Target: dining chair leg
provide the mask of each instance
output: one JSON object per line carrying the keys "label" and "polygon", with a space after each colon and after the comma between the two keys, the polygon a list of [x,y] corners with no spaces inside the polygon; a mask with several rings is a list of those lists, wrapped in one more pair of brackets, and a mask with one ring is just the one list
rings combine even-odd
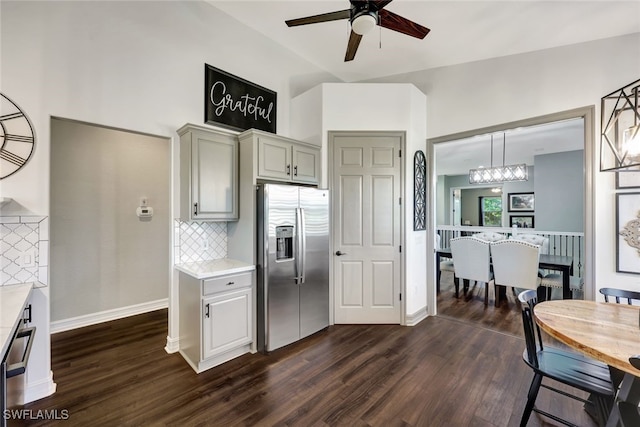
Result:
{"label": "dining chair leg", "polygon": [[595,399],[596,412],[596,416],[598,420],[599,425],[605,426],[607,422],[608,416],[614,404],[613,399],[609,399],[605,397],[601,396],[597,396]]}
{"label": "dining chair leg", "polygon": [[520,424],[520,427],[526,427],[527,424],[534,407],[538,392],[541,385],[542,379],[542,375],[536,373],[533,379],[529,389],[527,402],[524,409]]}
{"label": "dining chair leg", "polygon": [[620,414],[620,418],[624,427],[630,426],[637,426],[640,416],[638,411],[638,407],[628,402],[617,402],[618,409]]}
{"label": "dining chair leg", "polygon": [[440,293],[440,284],[442,272],[441,270],[438,270],[437,279],[437,285],[436,289],[437,293]]}
{"label": "dining chair leg", "polygon": [[454,275],[454,279],[455,295],[456,298],[459,298],[459,278]]}
{"label": "dining chair leg", "polygon": [[489,287],[489,283],[486,283],[484,284],[485,288],[485,296],[484,305],[487,306],[488,306]]}

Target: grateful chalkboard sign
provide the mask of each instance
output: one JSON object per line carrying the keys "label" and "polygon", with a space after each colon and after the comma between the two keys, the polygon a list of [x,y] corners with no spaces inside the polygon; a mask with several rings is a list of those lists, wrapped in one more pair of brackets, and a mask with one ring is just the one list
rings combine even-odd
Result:
{"label": "grateful chalkboard sign", "polygon": [[276,133],[276,118],[277,96],[275,92],[245,80],[209,65],[205,63],[205,124],[217,125],[241,131],[253,128],[269,132]]}

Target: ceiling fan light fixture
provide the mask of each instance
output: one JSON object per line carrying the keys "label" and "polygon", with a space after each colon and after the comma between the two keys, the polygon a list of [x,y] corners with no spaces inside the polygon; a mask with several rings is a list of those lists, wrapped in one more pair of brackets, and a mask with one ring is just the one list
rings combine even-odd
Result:
{"label": "ceiling fan light fixture", "polygon": [[374,11],[366,11],[359,15],[354,18],[351,23],[352,29],[355,33],[360,35],[364,35],[373,29],[377,24],[377,17]]}

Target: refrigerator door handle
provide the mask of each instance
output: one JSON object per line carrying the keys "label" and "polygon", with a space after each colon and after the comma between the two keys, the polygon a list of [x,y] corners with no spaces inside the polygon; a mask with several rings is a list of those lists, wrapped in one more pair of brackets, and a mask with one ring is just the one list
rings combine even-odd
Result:
{"label": "refrigerator door handle", "polygon": [[300,231],[299,236],[300,234],[299,240],[301,244],[300,255],[300,262],[299,283],[304,285],[306,277],[306,234],[305,213],[303,208],[299,208],[300,225],[301,225]]}
{"label": "refrigerator door handle", "polygon": [[294,275],[295,283],[298,284],[300,283],[301,269],[302,248],[301,241],[302,232],[301,215],[300,208],[295,208],[295,245],[294,260],[295,258],[294,267]]}

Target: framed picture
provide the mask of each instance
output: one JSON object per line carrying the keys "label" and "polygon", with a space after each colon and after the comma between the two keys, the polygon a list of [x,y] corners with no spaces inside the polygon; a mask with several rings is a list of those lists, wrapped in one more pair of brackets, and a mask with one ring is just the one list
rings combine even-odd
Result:
{"label": "framed picture", "polygon": [[616,194],[616,267],[616,272],[640,274],[640,193],[636,192],[634,193],[620,193]]}
{"label": "framed picture", "polygon": [[529,192],[527,193],[508,193],[508,208],[509,212],[534,212],[534,192]]}
{"label": "framed picture", "polygon": [[640,172],[616,172],[616,189],[640,188]]}
{"label": "framed picture", "polygon": [[535,226],[534,219],[534,215],[523,215],[521,216],[513,215],[509,217],[510,219],[510,227],[516,226],[519,228],[534,228]]}

